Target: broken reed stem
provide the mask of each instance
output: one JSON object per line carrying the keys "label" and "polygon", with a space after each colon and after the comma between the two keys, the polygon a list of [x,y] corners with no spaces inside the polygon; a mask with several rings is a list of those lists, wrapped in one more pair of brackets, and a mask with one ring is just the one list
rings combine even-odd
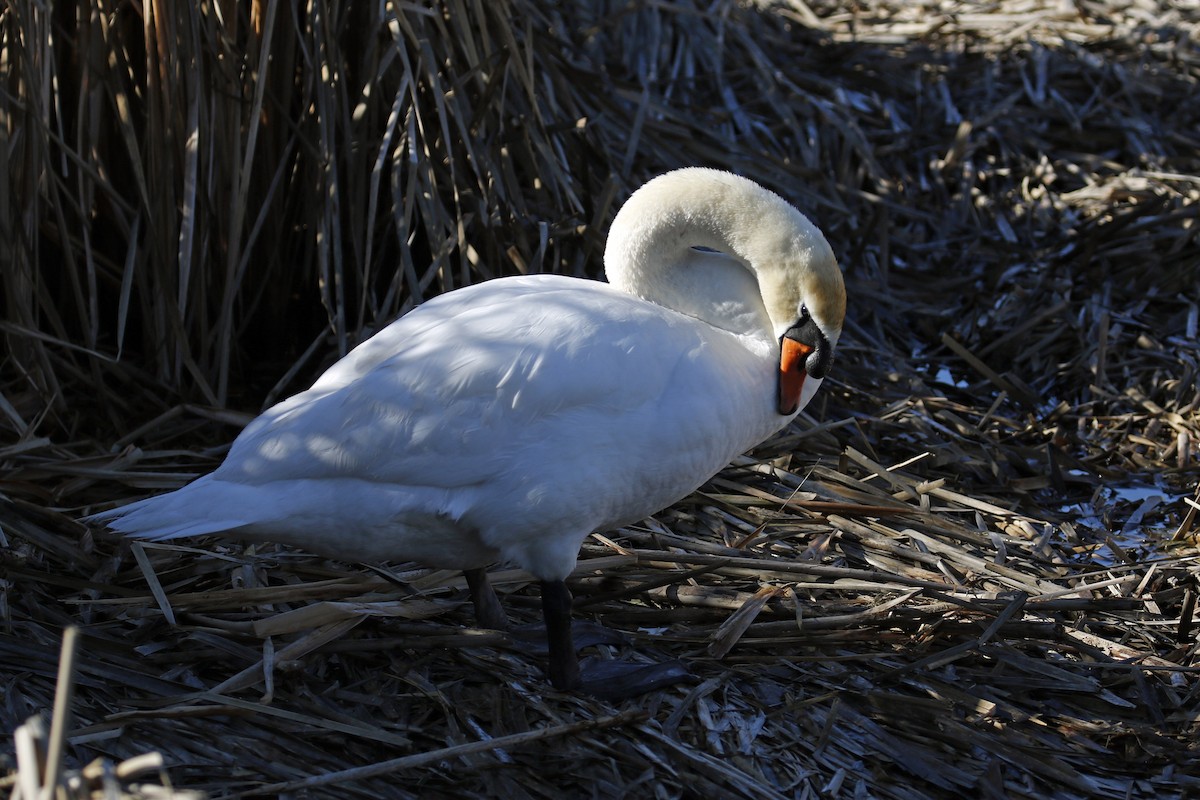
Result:
{"label": "broken reed stem", "polygon": [[836,579],[840,578],[859,579],[878,584],[898,584],[906,586],[945,590],[947,584],[917,579],[881,571],[829,566],[829,565],[770,559],[636,549],[632,553],[644,562],[670,564],[674,563],[714,565],[718,568],[728,568],[752,570],[759,574],[766,572],[813,575]]}
{"label": "broken reed stem", "polygon": [[76,661],[78,652],[79,628],[72,625],[65,629],[62,642],[56,690],[41,797],[48,798],[52,796],[58,786],[62,770],[64,751],[68,729],[70,725],[75,694],[76,676]]}

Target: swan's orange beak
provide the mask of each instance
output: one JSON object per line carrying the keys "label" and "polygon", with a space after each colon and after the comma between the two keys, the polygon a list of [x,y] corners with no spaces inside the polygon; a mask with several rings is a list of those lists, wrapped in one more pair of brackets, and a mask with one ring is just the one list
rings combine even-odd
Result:
{"label": "swan's orange beak", "polygon": [[783,337],[781,341],[781,353],[779,381],[778,412],[785,416],[795,413],[799,406],[804,382],[807,376],[805,364],[808,357],[815,349],[791,338]]}

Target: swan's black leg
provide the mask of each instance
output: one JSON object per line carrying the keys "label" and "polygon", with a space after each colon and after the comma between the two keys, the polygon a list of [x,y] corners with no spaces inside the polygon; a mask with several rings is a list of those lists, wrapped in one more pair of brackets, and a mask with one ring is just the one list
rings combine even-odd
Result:
{"label": "swan's black leg", "polygon": [[463,571],[469,587],[478,624],[482,627],[497,630],[508,630],[509,622],[506,614],[488,579],[486,568],[476,568]]}
{"label": "swan's black leg", "polygon": [[546,625],[549,650],[549,675],[552,685],[561,690],[573,690],[580,686],[579,664],[574,645],[571,624],[572,597],[564,581],[543,581],[541,585],[543,613]]}

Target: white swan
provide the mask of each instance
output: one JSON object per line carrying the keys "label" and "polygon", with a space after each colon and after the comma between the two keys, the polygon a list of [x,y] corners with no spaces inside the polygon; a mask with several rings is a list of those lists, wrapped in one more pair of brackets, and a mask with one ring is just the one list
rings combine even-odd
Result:
{"label": "white swan", "polygon": [[205,534],[282,542],[347,560],[416,562],[466,570],[480,623],[496,627],[506,623],[483,568],[496,560],[518,564],[542,581],[552,684],[565,689],[580,686],[580,675],[570,631],[570,595],[563,581],[574,568],[581,543],[591,532],[636,522],[692,492],[737,455],[782,428],[813,395],[827,369],[842,326],[845,298],[842,277],[829,245],[815,226],[777,195],[742,177],[710,169],[690,168],[663,174],[634,193],[615,218],[604,257],[609,284],[553,275],[502,278],[457,290],[431,300],[382,330],[333,366],[309,389],[269,409],[243,429],[220,468],[184,488],[89,517],[125,534],[157,540]]}

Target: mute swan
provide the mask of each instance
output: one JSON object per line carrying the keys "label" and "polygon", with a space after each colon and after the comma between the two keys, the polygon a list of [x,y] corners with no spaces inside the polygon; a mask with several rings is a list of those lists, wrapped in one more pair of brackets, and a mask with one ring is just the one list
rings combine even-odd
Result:
{"label": "mute swan", "polygon": [[582,685],[570,624],[572,599],[564,580],[573,570],[582,541],[592,532],[634,523],[692,492],[736,456],[782,428],[811,399],[829,367],[846,308],[843,280],[829,245],[816,227],[779,196],[742,177],[706,168],[686,168],[658,176],[633,194],[613,221],[604,258],[609,284],[555,275],[507,277],[455,290],[425,303],[356,347],[306,390],[270,408],[241,431],[219,469],[176,491],[90,516],[121,533],[157,540],[205,534],[281,542],[336,557],[367,562],[411,560],[465,571],[479,620],[484,626],[505,627],[506,618],[486,578],[485,566],[496,561],[514,562],[540,580],[549,646],[549,677],[560,690]]}

